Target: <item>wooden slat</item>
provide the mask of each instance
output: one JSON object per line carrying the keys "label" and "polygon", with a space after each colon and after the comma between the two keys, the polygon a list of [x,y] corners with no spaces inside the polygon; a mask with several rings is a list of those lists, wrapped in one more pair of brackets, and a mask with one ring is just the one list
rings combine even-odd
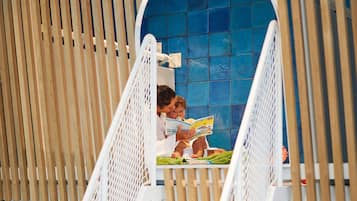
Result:
{"label": "wooden slat", "polygon": [[172,173],[172,169],[167,168],[169,169],[164,169],[165,190],[166,197],[165,197],[167,201],[173,201],[175,200],[174,187],[174,183]]}
{"label": "wooden slat", "polygon": [[[53,52],[54,57],[55,69],[56,96],[57,102],[56,112],[58,116],[57,118],[59,121],[59,134],[57,138],[58,143],[55,143],[56,149],[56,164],[58,172],[58,184],[60,200],[68,201],[68,197],[74,198],[76,193],[75,188],[75,184],[72,178],[68,181],[68,189],[66,183],[67,183],[65,175],[65,164],[70,175],[74,175],[72,165],[73,163],[70,157],[69,151],[67,147],[62,148],[63,144],[68,142],[68,133],[70,132],[68,120],[68,111],[66,95],[65,91],[66,85],[64,81],[65,80],[64,71],[65,66],[64,63],[64,55],[63,51],[62,38],[60,16],[59,1],[55,0],[50,0],[51,8],[52,24],[53,30],[52,32],[54,40],[53,45],[54,45]],[[64,157],[66,160],[66,165],[64,161]]]}
{"label": "wooden slat", "polygon": [[85,65],[87,70],[88,76],[88,86],[90,95],[91,111],[91,124],[93,127],[94,142],[95,146],[95,156],[98,156],[102,145],[105,131],[103,126],[104,124],[104,119],[101,115],[101,110],[104,105],[100,103],[99,96],[100,98],[97,76],[97,70],[100,70],[95,65],[95,61],[93,39],[93,33],[91,17],[92,15],[91,13],[90,0],[83,0],[82,3],[83,25],[84,29],[85,53],[84,58],[85,56]]}
{"label": "wooden slat", "polygon": [[[354,0],[350,1],[350,7],[351,15],[352,21],[351,19],[352,25],[352,30],[354,45],[354,58],[357,58],[357,1],[352,1]],[[357,75],[357,64],[355,64],[355,71]]]}
{"label": "wooden slat", "polygon": [[337,81],[337,77],[336,60],[335,56],[337,52],[334,48],[334,37],[333,35],[334,31],[332,28],[331,10],[329,0],[321,0],[320,4],[321,8],[321,14],[323,34],[324,47],[326,71],[327,82],[328,98],[329,105],[330,119],[330,125],[332,141],[332,149],[334,165],[334,174],[335,182],[336,200],[345,200],[345,192],[343,167],[342,148],[341,135],[342,137],[341,129],[341,125],[342,119],[340,119],[341,115],[341,111],[339,109],[339,98]]}
{"label": "wooden slat", "polygon": [[22,93],[21,97],[23,100],[26,96],[31,99],[27,101],[22,101],[24,122],[25,128],[25,142],[29,181],[30,195],[31,200],[39,200],[39,192],[37,175],[36,170],[36,160],[34,142],[34,133],[39,134],[40,125],[39,121],[32,121],[32,119],[39,119],[38,114],[38,106],[36,91],[36,82],[34,72],[34,57],[33,52],[31,24],[32,24],[30,20],[29,3],[27,0],[22,0],[21,5],[23,20],[24,38],[26,59],[27,69],[26,68],[27,75],[26,77],[23,73],[21,77],[25,83],[24,84],[28,86],[28,92],[26,92],[27,87],[22,88]]}
{"label": "wooden slat", "polygon": [[136,0],[136,10],[139,10],[141,4],[141,0]]}
{"label": "wooden slat", "polygon": [[292,59],[291,41],[289,27],[289,13],[288,9],[287,0],[278,0],[278,16],[281,33],[282,59],[283,65],[284,67],[283,72],[283,76],[285,87],[285,94],[287,125],[288,134],[289,142],[289,150],[290,154],[289,156],[291,163],[292,192],[293,200],[298,201],[302,200],[301,194],[300,177],[300,163],[299,148],[298,146],[299,142],[298,137],[296,105],[295,104],[296,97],[295,96],[294,77]]}
{"label": "wooden slat", "polygon": [[302,135],[304,154],[305,171],[306,175],[307,185],[306,195],[307,199],[312,201],[316,200],[316,195],[314,166],[312,138],[311,128],[310,121],[310,113],[308,95],[307,79],[305,57],[304,44],[302,23],[301,8],[300,1],[292,1],[291,4],[292,19],[294,35],[296,62],[297,68],[296,67],[298,84],[299,94],[299,99],[301,119]]}
{"label": "wooden slat", "polygon": [[[77,174],[79,178],[83,178],[78,181],[79,189],[79,200],[82,200],[82,196],[84,195],[85,185],[85,166],[82,161],[85,159],[91,172],[95,163],[90,156],[93,153],[91,137],[91,130],[89,126],[89,99],[87,91],[87,78],[85,72],[84,64],[82,32],[82,27],[80,5],[78,0],[71,0],[72,22],[73,26],[74,38],[74,58],[75,66],[74,70],[75,74],[74,78],[76,86],[76,92],[78,95],[78,99],[77,112],[79,115],[79,119],[81,130],[81,136],[79,132],[75,139],[77,142],[73,144],[79,148],[76,160],[80,161],[77,166]],[[83,153],[87,153],[85,155],[89,157],[84,157]]]}
{"label": "wooden slat", "polygon": [[116,54],[116,48],[114,42],[114,29],[113,8],[112,1],[103,1],[103,5],[104,23],[105,27],[106,43],[106,51],[108,59],[109,85],[110,88],[112,101],[111,100],[113,110],[115,111],[119,102],[120,98],[119,82],[118,73],[118,68]]}
{"label": "wooden slat", "polygon": [[[23,31],[23,27],[22,12],[20,4],[20,0],[15,0],[17,1],[13,1],[13,12],[14,24],[15,38],[17,58],[18,63],[19,89],[21,96],[18,100],[19,102],[21,99],[21,119],[23,119],[23,132],[18,133],[16,141],[18,145],[17,148],[18,152],[17,153],[19,161],[21,182],[20,180],[21,188],[21,196],[23,200],[29,200],[29,185],[28,181],[27,168],[30,167],[34,170],[34,163],[31,164],[26,162],[26,152],[25,139],[32,135],[32,130],[31,126],[32,122],[30,112],[31,114],[30,108],[28,87],[27,68],[25,45]],[[32,150],[31,154],[29,150],[31,160],[34,160],[33,155],[33,146],[28,149]],[[34,180],[35,172],[30,172],[30,176],[32,180]]]}
{"label": "wooden slat", "polygon": [[17,67],[16,53],[15,46],[13,25],[12,14],[12,6],[10,1],[3,1],[4,22],[5,26],[6,45],[7,55],[8,64],[5,70],[6,75],[2,76],[4,88],[4,98],[6,127],[7,132],[7,137],[8,153],[14,153],[9,155],[10,166],[11,176],[11,183],[12,199],[17,200],[21,199],[20,195],[19,176],[17,168],[18,168],[18,164],[16,154],[16,132],[19,132],[18,113],[18,104],[16,100],[16,82],[18,82],[14,72]]}
{"label": "wooden slat", "polygon": [[130,63],[129,70],[130,72],[134,64],[136,58],[135,45],[134,31],[135,23],[135,16],[134,5],[134,1],[130,0],[124,0],[125,15],[126,23],[126,29],[128,41],[129,48],[130,54]]}
{"label": "wooden slat", "polygon": [[98,77],[101,104],[104,104],[105,107],[102,108],[102,117],[104,120],[104,129],[106,132],[109,127],[112,117],[113,113],[112,102],[112,96],[109,89],[108,76],[108,70],[105,53],[104,44],[104,33],[102,19],[103,19],[100,1],[96,0],[92,0],[92,7],[94,23],[94,30],[96,42],[96,55],[97,63],[99,70],[97,71]]}
{"label": "wooden slat", "polygon": [[175,169],[176,180],[176,184],[177,200],[180,201],[186,201],[186,183],[184,175],[184,169],[182,168],[178,168],[180,169]]}
{"label": "wooden slat", "polygon": [[58,128],[57,117],[55,113],[51,112],[56,110],[56,105],[57,100],[55,99],[54,72],[54,64],[52,56],[52,35],[50,21],[50,17],[49,4],[48,0],[40,0],[41,18],[42,23],[43,49],[44,50],[42,53],[44,60],[44,65],[42,68],[42,75],[44,79],[44,89],[45,105],[43,105],[44,109],[41,109],[46,113],[47,123],[47,128],[48,130],[44,132],[44,138],[46,158],[47,182],[49,190],[49,199],[54,201],[58,197],[56,185],[57,185],[55,169],[55,164],[54,151],[55,143],[59,143],[55,139],[58,134]]}
{"label": "wooden slat", "polygon": [[349,47],[347,31],[346,9],[345,0],[336,0],[337,25],[338,29],[338,35],[340,54],[340,59],[342,79],[343,97],[344,103],[345,125],[347,142],[348,162],[349,171],[350,187],[350,197],[356,199],[357,195],[357,163],[356,126],[356,119],[354,111],[354,107],[355,105],[353,95],[353,85],[351,74],[352,67],[351,62],[351,52],[349,51]]}
{"label": "wooden slat", "polygon": [[29,92],[37,99],[33,102],[31,100],[31,105],[37,106],[31,111],[35,114],[35,119],[39,119],[39,125],[34,125],[36,126],[34,134],[35,144],[35,149],[38,172],[39,182],[39,194],[40,192],[39,200],[47,200],[48,196],[45,172],[46,173],[44,157],[43,148],[43,141],[42,137],[47,131],[47,124],[46,113],[44,112],[45,108],[44,80],[41,71],[43,69],[42,52],[42,46],[41,35],[40,23],[41,25],[39,2],[37,1],[35,2],[31,2],[30,7],[30,13],[32,28],[31,27],[32,35],[33,46],[34,60],[34,64],[33,68],[29,70],[31,75],[29,79],[30,80],[34,81],[34,89],[33,93]]}
{"label": "wooden slat", "polygon": [[208,173],[208,169],[206,168],[200,168],[198,172],[199,172],[200,184],[199,188],[200,192],[201,198],[202,201],[209,201],[210,199],[209,184]]}
{"label": "wooden slat", "polygon": [[120,93],[122,93],[124,89],[127,80],[129,76],[129,71],[128,56],[126,47],[127,43],[126,36],[126,28],[124,19],[124,7],[123,2],[122,0],[118,0],[114,2],[115,9],[114,10],[116,26],[116,33],[119,51],[119,79]]}
{"label": "wooden slat", "polygon": [[222,184],[220,183],[221,179],[220,174],[220,169],[218,168],[213,168],[211,169],[212,177],[212,182],[213,196],[213,200],[215,201],[219,201],[222,189]]}
{"label": "wooden slat", "polygon": [[[8,168],[7,161],[7,150],[5,149],[6,145],[5,140],[5,136],[6,132],[5,128],[4,111],[4,107],[2,99],[3,95],[2,96],[1,77],[1,72],[0,74],[0,123],[0,200],[6,200],[5,195],[8,192],[10,192],[9,186],[9,180],[5,181],[4,172],[4,168]],[[2,21],[2,12],[0,12],[0,21]],[[0,9],[2,9],[2,4],[0,4]],[[0,48],[2,45],[0,40],[0,42]],[[2,26],[2,22],[0,22],[1,27]],[[0,55],[0,59],[2,59],[1,54]],[[0,71],[2,70],[0,67]],[[2,28],[0,27],[0,29],[1,30]]]}
{"label": "wooden slat", "polygon": [[328,166],[327,141],[327,129],[326,131],[327,121],[325,111],[323,88],[322,77],[322,68],[321,55],[322,57],[319,41],[318,26],[316,5],[314,1],[306,1],[306,7],[308,35],[308,43],[310,63],[311,72],[312,80],[312,84],[314,112],[314,119],[316,131],[317,149],[319,166],[320,174],[320,190],[321,200],[330,201],[330,195],[329,177]]}
{"label": "wooden slat", "polygon": [[228,172],[228,168],[224,168],[226,169],[223,169],[224,177],[225,179],[227,176]]}
{"label": "wooden slat", "polygon": [[[1,93],[0,100],[0,160],[2,172],[2,188],[0,188],[0,191],[2,191],[2,196],[0,197],[4,200],[11,200],[11,188],[10,181],[9,164],[7,144],[6,135],[9,134],[6,129],[6,124],[8,124],[6,120],[7,115],[6,112],[5,98],[7,98],[6,91],[8,91],[7,87],[8,87],[6,82],[7,78],[3,76],[7,76],[6,73],[8,64],[7,59],[7,51],[5,37],[0,37],[0,89]],[[3,36],[5,35],[5,31],[3,5],[4,4],[0,3],[0,35]]]}
{"label": "wooden slat", "polygon": [[187,170],[187,187],[188,197],[188,201],[197,201],[198,197],[197,196],[197,182],[195,170],[196,169],[190,168],[188,169]]}
{"label": "wooden slat", "polygon": [[[68,162],[66,166],[70,168],[77,168],[78,171],[82,171],[83,167],[83,157],[79,146],[79,142],[81,133],[80,125],[79,114],[78,98],[76,92],[76,84],[74,75],[75,73],[74,59],[73,56],[74,54],[73,47],[70,8],[67,0],[61,0],[61,5],[62,23],[64,34],[65,72],[66,89],[68,101],[68,105],[69,113],[68,113],[70,132],[68,136],[68,145],[70,145],[70,153],[65,157],[69,157]],[[85,185],[85,179],[81,173],[77,177],[78,185],[77,183],[78,194],[82,196],[84,192]],[[72,172],[67,178],[72,181],[73,183],[76,179],[74,172]],[[77,200],[79,195],[73,193],[71,195],[70,200]],[[72,163],[74,158],[74,164]]]}

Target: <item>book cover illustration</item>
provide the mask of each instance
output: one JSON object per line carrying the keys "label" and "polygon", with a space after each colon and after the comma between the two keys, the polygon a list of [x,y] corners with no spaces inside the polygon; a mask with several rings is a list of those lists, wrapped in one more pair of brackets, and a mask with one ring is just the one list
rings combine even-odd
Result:
{"label": "book cover illustration", "polygon": [[208,135],[212,134],[213,127],[214,123],[214,117],[215,116],[211,115],[206,117],[205,117],[195,120],[187,121],[177,120],[179,119],[166,118],[166,129],[167,135],[175,135],[179,126],[181,125],[181,129],[186,130],[192,129],[192,128],[196,130],[196,134],[190,139],[193,140],[199,137]]}

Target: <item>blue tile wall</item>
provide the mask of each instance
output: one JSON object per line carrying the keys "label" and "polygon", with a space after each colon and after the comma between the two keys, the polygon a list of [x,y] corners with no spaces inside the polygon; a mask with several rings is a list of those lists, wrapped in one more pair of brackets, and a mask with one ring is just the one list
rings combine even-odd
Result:
{"label": "blue tile wall", "polygon": [[230,3],[230,0],[208,0],[208,8],[212,8],[225,7],[229,7]]}
{"label": "blue tile wall", "polygon": [[199,10],[197,11],[189,12],[188,15],[188,33],[191,34],[198,34],[207,33],[208,31],[208,26],[207,11],[205,10]]}
{"label": "blue tile wall", "polygon": [[210,82],[210,95],[209,104],[214,106],[217,105],[230,105],[230,81],[219,81],[215,82]]}
{"label": "blue tile wall", "polygon": [[231,53],[231,40],[230,33],[226,32],[222,32],[224,33],[220,33],[210,34],[209,37],[209,56],[220,56],[225,55],[229,56]]}
{"label": "blue tile wall", "polygon": [[189,59],[188,58],[189,77],[189,82],[202,81],[209,81],[209,70],[208,65],[209,67],[209,62],[207,57],[203,57],[205,58]]}
{"label": "blue tile wall", "polygon": [[223,57],[210,57],[210,80],[229,80],[230,78],[231,73],[230,68],[230,57],[226,56],[221,56]]}
{"label": "blue tile wall", "polygon": [[168,20],[168,29],[167,34],[170,36],[179,36],[186,35],[187,29],[186,19],[186,15],[185,15],[181,13],[169,16],[168,17],[167,22]]}
{"label": "blue tile wall", "polygon": [[229,150],[233,149],[242,118],[253,78],[268,24],[275,16],[270,1],[262,0],[150,0],[144,16],[142,31],[143,35],[151,32],[157,39],[163,43],[163,52],[168,53],[182,52],[182,68],[175,69],[176,93],[186,98],[188,106],[187,111],[187,117],[198,118],[209,115],[215,115],[214,134],[207,138],[211,147],[219,147]]}
{"label": "blue tile wall", "polygon": [[230,18],[230,9],[228,8],[215,8],[209,10],[209,31],[210,33],[227,31],[229,30]]}

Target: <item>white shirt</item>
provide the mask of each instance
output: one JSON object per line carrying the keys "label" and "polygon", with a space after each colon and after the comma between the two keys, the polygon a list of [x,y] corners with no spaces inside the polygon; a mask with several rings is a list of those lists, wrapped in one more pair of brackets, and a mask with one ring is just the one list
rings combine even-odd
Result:
{"label": "white shirt", "polygon": [[172,135],[168,136],[166,134],[166,130],[165,125],[166,117],[165,115],[161,115],[161,117],[157,116],[157,141],[156,145],[157,151],[157,156],[171,156],[176,146],[176,135]]}

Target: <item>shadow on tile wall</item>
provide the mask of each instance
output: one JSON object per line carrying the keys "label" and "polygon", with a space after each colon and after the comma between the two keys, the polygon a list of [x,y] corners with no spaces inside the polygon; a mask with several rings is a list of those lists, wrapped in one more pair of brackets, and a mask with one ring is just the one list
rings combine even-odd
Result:
{"label": "shadow on tile wall", "polygon": [[269,0],[150,0],[145,13],[142,34],[151,33],[163,44],[163,52],[167,53],[182,52],[182,68],[175,70],[176,82],[176,92],[187,99],[188,106],[187,117],[199,118],[209,114],[215,115],[216,120],[214,134],[208,138],[211,147],[221,147],[229,150],[233,148],[244,110],[258,59],[268,23],[275,18],[273,9]]}

